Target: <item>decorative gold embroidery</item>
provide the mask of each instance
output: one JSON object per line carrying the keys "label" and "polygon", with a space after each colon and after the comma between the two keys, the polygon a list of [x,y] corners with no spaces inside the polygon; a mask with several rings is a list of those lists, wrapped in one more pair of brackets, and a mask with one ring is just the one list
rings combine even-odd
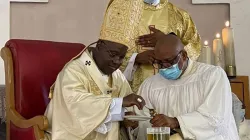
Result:
{"label": "decorative gold embroidery", "polygon": [[109,76],[109,80],[108,83],[110,88],[111,86],[110,90],[112,90],[112,98],[116,98],[120,96],[119,95],[118,86],[114,84],[116,83],[113,83],[113,79],[112,76]]}
{"label": "decorative gold embroidery", "polygon": [[[95,95],[102,95],[103,93],[101,91],[97,85],[94,81],[90,75],[88,79],[89,79],[88,83],[89,81],[89,92],[93,93]],[[110,76],[109,79],[108,85],[113,88],[108,88],[107,91],[108,92],[103,94],[105,94],[109,94],[107,93],[111,94],[112,99],[113,98],[117,98],[119,95],[118,91],[118,87],[112,83],[113,80]],[[110,91],[112,92],[109,92]]]}
{"label": "decorative gold embroidery", "polygon": [[115,84],[112,88],[112,98],[118,98],[119,97],[119,93],[118,88]]}
{"label": "decorative gold embroidery", "polygon": [[[164,20],[165,15],[163,14],[166,12],[162,12],[161,16],[163,17],[161,22],[156,22],[156,28],[158,27],[166,33],[173,32],[177,34],[181,39],[184,44],[189,57],[194,60],[197,60],[200,54],[201,46],[200,41],[200,37],[194,24],[188,13],[176,7],[170,3],[166,0],[161,0],[161,3],[157,6],[153,6],[146,4],[141,0],[113,0],[109,6],[106,12],[100,35],[100,39],[108,40],[120,43],[130,47],[124,59],[123,65],[121,66],[121,70],[124,70],[127,65],[129,60],[133,53],[140,52],[140,48],[135,45],[135,40],[139,35],[141,30],[145,31],[145,29],[139,29],[142,28],[147,28],[147,22],[149,15],[144,15],[143,12],[148,11],[154,11],[158,12],[164,8],[167,8],[168,19]],[[149,76],[154,74],[153,66],[151,70],[146,70],[142,67],[139,67],[134,76],[134,80],[131,84],[133,90],[136,92],[141,83]],[[141,21],[142,18],[146,21]],[[143,26],[139,25],[142,24]]]}
{"label": "decorative gold embroidery", "polygon": [[102,93],[98,86],[97,85],[92,78],[89,80],[89,86],[90,84],[89,88],[90,87],[89,91],[90,90],[89,92],[93,93],[95,95],[101,95]]}
{"label": "decorative gold embroidery", "polygon": [[[185,46],[185,50],[187,51],[189,57],[193,60],[197,60],[200,54],[201,46],[200,41],[200,37],[194,24],[191,18],[187,12],[176,7],[170,3],[167,4],[168,8],[168,21],[166,21],[166,24],[168,24],[168,28],[166,33],[173,32],[177,34],[181,39]],[[134,92],[136,92],[143,81],[149,76],[154,74],[153,68],[152,66],[152,71],[148,70],[146,70],[140,66],[135,73],[133,80],[131,83],[131,86]],[[124,70],[127,65],[129,60],[133,53],[138,52],[136,53],[140,52],[139,48],[138,47],[132,49],[128,51],[124,60],[121,70]],[[164,25],[156,25],[156,29],[159,26],[163,27]],[[165,24],[162,21],[161,24]],[[166,6],[162,8],[166,8]],[[147,26],[149,25],[144,25]]]}
{"label": "decorative gold embroidery", "polygon": [[126,1],[120,0],[114,0],[108,8],[106,12],[102,26],[100,35],[100,39],[107,40],[123,44],[129,47],[129,48],[134,47],[135,47],[135,40],[138,35],[138,26],[142,15],[143,9],[143,4],[144,4],[142,0],[124,0]]}

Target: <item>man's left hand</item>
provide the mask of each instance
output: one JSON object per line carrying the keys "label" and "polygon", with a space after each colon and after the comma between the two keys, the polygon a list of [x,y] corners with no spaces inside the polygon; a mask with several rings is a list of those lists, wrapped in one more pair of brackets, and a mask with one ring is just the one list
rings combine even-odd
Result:
{"label": "man's left hand", "polygon": [[150,122],[152,125],[152,127],[170,127],[172,129],[179,128],[179,123],[177,119],[175,118],[169,117],[162,114],[158,114],[154,116],[154,117]]}
{"label": "man's left hand", "polygon": [[[139,124],[138,121],[133,121],[124,119],[123,123],[126,128],[130,127],[134,129],[138,127]],[[125,116],[132,115],[137,115],[133,112],[125,112]]]}

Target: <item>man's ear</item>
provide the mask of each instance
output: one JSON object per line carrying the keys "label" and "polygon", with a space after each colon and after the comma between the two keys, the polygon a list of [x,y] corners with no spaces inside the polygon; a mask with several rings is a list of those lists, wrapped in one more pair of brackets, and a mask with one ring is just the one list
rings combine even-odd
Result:
{"label": "man's ear", "polygon": [[185,61],[189,58],[188,57],[186,50],[183,50],[182,53],[183,60]]}

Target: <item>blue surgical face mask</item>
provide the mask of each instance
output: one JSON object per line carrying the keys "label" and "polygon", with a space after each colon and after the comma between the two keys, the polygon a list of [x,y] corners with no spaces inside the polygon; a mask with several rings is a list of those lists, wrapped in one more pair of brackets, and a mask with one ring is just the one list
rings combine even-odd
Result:
{"label": "blue surgical face mask", "polygon": [[151,5],[156,6],[160,3],[160,0],[144,0],[144,2]]}
{"label": "blue surgical face mask", "polygon": [[173,65],[169,68],[159,69],[159,74],[165,78],[171,80],[175,80],[179,78],[182,72],[182,69],[179,69],[178,62],[179,64],[179,60],[177,63]]}

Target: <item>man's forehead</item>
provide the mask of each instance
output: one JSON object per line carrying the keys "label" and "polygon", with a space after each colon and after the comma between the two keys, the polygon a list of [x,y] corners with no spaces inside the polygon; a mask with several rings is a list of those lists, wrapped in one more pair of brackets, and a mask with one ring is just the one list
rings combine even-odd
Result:
{"label": "man's forehead", "polygon": [[166,35],[160,38],[157,42],[158,45],[163,45],[163,44],[167,46],[165,47],[181,47],[177,45],[183,44],[182,43],[179,37],[171,34],[167,34],[169,35]]}
{"label": "man's forehead", "polygon": [[155,51],[156,58],[160,60],[171,59],[177,56],[180,51],[177,49],[169,49],[165,48],[167,49],[159,50]]}

